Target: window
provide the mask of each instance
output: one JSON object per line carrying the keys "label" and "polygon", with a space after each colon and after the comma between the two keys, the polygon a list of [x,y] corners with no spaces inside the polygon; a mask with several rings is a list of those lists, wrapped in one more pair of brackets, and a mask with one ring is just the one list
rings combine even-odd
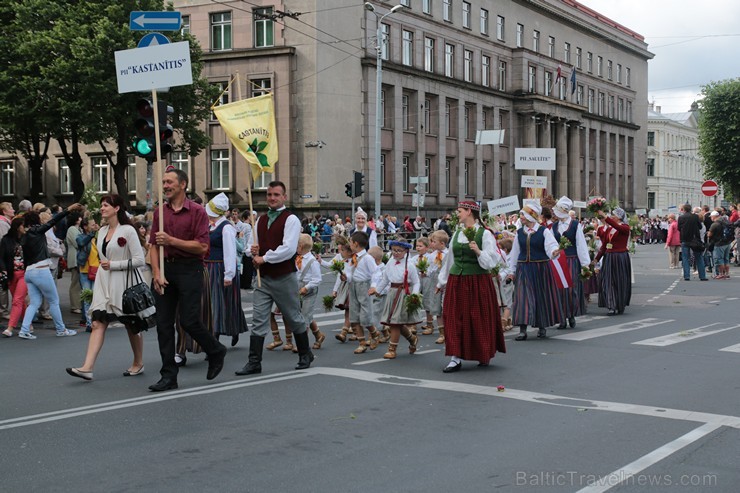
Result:
{"label": "window", "polygon": [[485,87],[490,87],[490,60],[491,62],[490,56],[482,55],[481,62],[481,84]]}
{"label": "window", "polygon": [[583,85],[579,85],[577,86],[576,97],[576,103],[579,105],[583,105],[583,99],[584,87]]}
{"label": "window", "polygon": [[598,115],[603,116],[604,114],[605,95],[601,92],[599,92],[598,97]]}
{"label": "window", "polygon": [[[229,103],[229,92],[230,91],[226,90],[228,86],[228,82],[215,82],[217,83],[212,83],[218,90],[221,95],[219,99],[219,104],[225,104]],[[217,119],[214,112],[211,110],[211,120],[216,121]]]}
{"label": "window", "polygon": [[545,96],[551,96],[552,94],[552,72],[547,72],[546,70],[545,75]]}
{"label": "window", "polygon": [[656,193],[654,192],[648,192],[648,201],[647,206],[649,210],[651,210],[655,209],[655,205]]}
{"label": "window", "polygon": [[582,50],[579,46],[576,49],[576,68],[581,70],[582,66]]}
{"label": "window", "polygon": [[626,106],[626,120],[628,123],[632,123],[632,103],[631,101],[627,101]]}
{"label": "window", "polygon": [[423,107],[424,114],[424,128],[426,135],[431,133],[431,99],[424,99],[424,109]]}
{"label": "window", "polygon": [[611,60],[608,60],[607,63],[607,76],[608,80],[612,80],[613,78],[613,64]]}
{"label": "window", "polygon": [[617,64],[617,70],[616,75],[617,83],[621,84],[622,82],[622,66],[621,64]]}
{"label": "window", "polygon": [[385,184],[385,159],[386,155],[384,154],[380,154],[380,169],[381,167],[380,176],[381,181],[380,184],[380,189],[381,193],[386,191]]}
{"label": "window", "polygon": [[610,118],[614,118],[615,116],[615,112],[614,103],[615,103],[614,99],[615,99],[613,95],[609,95],[608,98],[608,117]]}
{"label": "window", "polygon": [[469,193],[470,170],[470,161],[465,161],[464,164],[464,179],[463,183],[464,187],[464,192],[463,190],[464,195],[468,195]]}
{"label": "window", "polygon": [[448,158],[445,162],[445,192],[448,196],[451,192],[451,162]]}
{"label": "window", "polygon": [[410,160],[408,155],[404,155],[402,159],[402,192],[409,192],[409,162]]}
{"label": "window", "polygon": [[548,56],[552,58],[554,58],[555,54],[555,38],[549,35],[548,40]]}
{"label": "window", "polygon": [[625,70],[625,74],[626,78],[625,82],[627,87],[631,87],[631,71],[629,67],[628,66]]}
{"label": "window", "polygon": [[188,15],[185,15],[181,16],[181,26],[180,31],[182,35],[187,34],[191,32],[190,27],[190,16]]}
{"label": "window", "polygon": [[91,157],[93,189],[98,193],[108,193],[110,180],[109,171],[110,170],[107,158],[103,156],[103,157]]}
{"label": "window", "polygon": [[189,167],[190,161],[188,154],[184,151],[173,151],[170,155],[170,164],[177,169],[181,170],[190,176],[190,171]]}
{"label": "window", "polygon": [[563,59],[565,63],[570,64],[571,62],[571,47],[570,43],[565,42],[567,43],[564,43],[564,57]]}
{"label": "window", "polygon": [[434,72],[434,53],[435,41],[433,38],[425,37],[425,50],[424,67],[426,71],[430,72]]}
{"label": "window", "polygon": [[617,103],[617,119],[621,121],[625,120],[624,119],[624,101],[622,98],[618,98]]}
{"label": "window", "polygon": [[264,95],[270,93],[272,88],[271,79],[267,78],[262,79],[249,79],[250,85],[251,97],[255,97]]}
{"label": "window", "polygon": [[655,146],[655,132],[649,131],[647,134],[647,145],[650,146]]}
{"label": "window", "polygon": [[400,0],[400,4],[406,7],[410,8],[410,0]]}
{"label": "window", "polygon": [[538,52],[539,52],[539,45],[540,35],[539,31],[535,30],[533,32],[533,51]]}
{"label": "window", "polygon": [[274,180],[274,174],[272,173],[262,172],[259,177],[255,179],[253,189],[268,189],[268,184]]}
{"label": "window", "polygon": [[467,82],[473,82],[473,52],[469,50],[464,50],[464,80]]}
{"label": "window", "polygon": [[603,59],[601,56],[597,56],[597,76],[601,77],[602,75],[603,77]]}
{"label": "window", "polygon": [[559,99],[564,100],[566,96],[566,81],[565,77],[560,77],[559,81],[558,82],[558,95]]}
{"label": "window", "polygon": [[489,162],[485,161],[482,164],[482,188],[483,196],[488,196],[487,178],[488,172]]}
{"label": "window", "polygon": [[409,115],[409,96],[405,94],[402,97],[402,126],[403,130],[409,130],[410,126]]}
{"label": "window", "polygon": [[211,188],[215,190],[224,190],[229,189],[230,184],[229,177],[229,152],[226,148],[222,150],[211,150]]}
{"label": "window", "polygon": [[390,39],[390,25],[383,23],[381,23],[381,35],[382,39],[381,50],[381,57],[384,61],[388,60],[389,47]]}
{"label": "window", "polygon": [[480,31],[482,35],[488,35],[489,29],[489,14],[488,10],[481,8],[480,13]]}
{"label": "window", "polygon": [[470,129],[471,117],[470,119],[471,108],[466,104],[464,107],[464,121],[463,123],[465,131],[465,139],[470,139],[471,134]]}
{"label": "window", "polygon": [[593,71],[593,55],[591,52],[587,52],[587,71],[588,73],[592,73]]}
{"label": "window", "polygon": [[506,91],[506,77],[507,65],[505,61],[499,61],[498,76],[498,89],[502,91]]}
{"label": "window", "polygon": [[422,12],[426,14],[431,14],[432,6],[432,0],[423,0],[422,3]]}
{"label": "window", "polygon": [[231,12],[225,12],[223,13],[218,13],[210,14],[211,34],[211,51],[217,51],[230,50],[232,46],[231,21]]}
{"label": "window", "polygon": [[471,3],[464,1],[462,3],[462,23],[464,28],[471,29]]}
{"label": "window", "polygon": [[505,40],[505,18],[502,16],[497,16],[497,38],[500,42]]}
{"label": "window", "polygon": [[454,45],[447,43],[445,45],[445,76],[450,77],[454,77]]}
{"label": "window", "polygon": [[14,161],[4,161],[0,163],[0,195],[5,196],[11,196],[15,195],[15,170]]}
{"label": "window", "polygon": [[[432,158],[426,156],[424,166],[425,172],[424,177],[425,175],[428,179],[430,178],[431,166]],[[430,191],[430,186],[429,179],[426,184],[423,185],[424,189],[424,193],[429,193]]]}
{"label": "window", "polygon": [[452,22],[452,0],[443,0],[443,20],[445,21]]}
{"label": "window", "polygon": [[137,182],[136,177],[136,157],[130,155],[128,156],[127,179],[127,185],[129,193],[136,193]]}
{"label": "window", "polygon": [[516,47],[520,49],[523,45],[524,27],[523,25],[518,23],[517,25],[516,34]]}
{"label": "window", "polygon": [[65,159],[58,159],[59,170],[60,188],[60,193],[63,195],[69,195],[73,194],[71,183],[71,178],[70,171]]}
{"label": "window", "polygon": [[380,94],[381,100],[381,110],[380,108],[382,127],[385,128],[386,126],[386,122],[385,101],[385,91],[383,90],[382,89]]}
{"label": "window", "polygon": [[254,45],[256,48],[263,47],[269,47],[274,46],[274,22],[272,17],[273,13],[272,7],[265,8],[254,9],[253,14],[253,19],[254,23],[253,30],[255,39],[254,40]]}
{"label": "window", "polygon": [[402,55],[402,61],[403,65],[409,66],[413,66],[413,32],[411,31],[403,30],[402,35],[403,46]]}
{"label": "window", "polygon": [[537,92],[536,91],[536,67],[530,65],[528,68],[528,92],[533,93]]}
{"label": "window", "polygon": [[593,89],[589,89],[588,92],[588,97],[587,102],[588,110],[589,114],[594,112],[594,105],[595,93]]}
{"label": "window", "polygon": [[449,137],[453,135],[452,123],[451,118],[451,107],[450,103],[446,103],[445,108],[446,133],[446,136]]}

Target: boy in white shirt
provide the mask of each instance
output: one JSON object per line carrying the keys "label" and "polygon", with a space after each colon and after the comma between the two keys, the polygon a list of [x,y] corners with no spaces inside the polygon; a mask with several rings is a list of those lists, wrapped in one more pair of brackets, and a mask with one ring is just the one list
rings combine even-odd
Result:
{"label": "boy in white shirt", "polygon": [[313,241],[309,234],[301,234],[299,238],[296,257],[297,277],[298,275],[301,311],[305,320],[316,340],[312,349],[320,349],[325,339],[325,335],[320,331],[317,324],[314,319],[314,315],[315,307],[318,296],[318,288],[322,280],[320,265],[312,253]]}
{"label": "boy in white shirt", "polygon": [[[368,253],[375,261],[377,268],[371,280],[371,286],[377,286],[382,278],[386,265],[382,261],[384,253],[382,249],[378,246],[369,248]],[[385,301],[388,288],[386,288],[383,292],[377,293],[375,297],[373,297],[373,322],[376,327],[380,327],[380,317]],[[380,343],[387,343],[390,337],[390,332],[388,328],[383,327],[381,331]]]}
{"label": "boy in white shirt", "polygon": [[[372,306],[372,300],[368,293],[373,275],[376,269],[375,260],[366,252],[369,245],[369,238],[367,234],[361,231],[357,231],[350,236],[350,245],[353,255],[349,268],[345,273],[349,287],[350,309],[350,323],[360,343],[353,353],[360,354],[366,352],[368,348],[372,350],[376,349],[380,338],[380,334],[373,325]],[[369,342],[365,340],[364,328],[368,328],[369,336]]]}
{"label": "boy in white shirt", "polygon": [[439,336],[435,343],[438,344],[444,344],[445,340],[444,333],[444,324],[442,316],[443,309],[444,289],[437,293],[435,288],[438,280],[439,273],[448,252],[447,247],[449,240],[449,236],[444,230],[438,230],[429,235],[430,247],[427,256],[429,267],[428,266],[427,276],[431,283],[432,289],[424,297],[424,307],[428,314],[427,325],[422,333],[424,335],[432,335],[434,332],[434,325],[432,317],[436,317],[437,325],[439,332]]}

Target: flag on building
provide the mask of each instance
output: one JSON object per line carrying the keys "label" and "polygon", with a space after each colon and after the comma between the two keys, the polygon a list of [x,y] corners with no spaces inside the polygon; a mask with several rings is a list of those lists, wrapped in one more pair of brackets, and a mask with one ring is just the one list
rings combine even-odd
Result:
{"label": "flag on building", "polygon": [[576,87],[576,70],[575,66],[573,66],[571,75],[570,79],[571,85],[571,94],[575,93]]}
{"label": "flag on building", "polygon": [[214,113],[231,142],[246,159],[251,168],[253,180],[259,177],[262,172],[274,173],[278,157],[278,144],[274,112],[273,95],[269,93],[264,95],[213,107]]}
{"label": "flag on building", "polygon": [[562,68],[560,64],[559,64],[557,69],[557,73],[555,81],[555,84],[557,84],[562,77]]}
{"label": "flag on building", "polygon": [[561,251],[560,255],[556,258],[549,261],[557,289],[565,289],[571,287],[573,283],[571,272],[567,264],[567,258],[564,252]]}

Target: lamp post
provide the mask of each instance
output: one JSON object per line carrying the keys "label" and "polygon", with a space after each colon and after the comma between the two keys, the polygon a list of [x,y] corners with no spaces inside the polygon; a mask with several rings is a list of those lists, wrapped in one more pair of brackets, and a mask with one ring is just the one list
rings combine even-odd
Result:
{"label": "lamp post", "polygon": [[374,150],[375,154],[375,185],[374,189],[375,217],[379,219],[381,212],[381,157],[380,153],[381,147],[381,130],[382,126],[381,103],[382,77],[382,44],[383,42],[381,29],[383,19],[401,9],[403,5],[397,5],[393,7],[384,15],[379,15],[374,5],[369,2],[365,2],[365,9],[373,13],[376,17],[377,24],[376,29],[377,48],[376,63],[376,117]]}

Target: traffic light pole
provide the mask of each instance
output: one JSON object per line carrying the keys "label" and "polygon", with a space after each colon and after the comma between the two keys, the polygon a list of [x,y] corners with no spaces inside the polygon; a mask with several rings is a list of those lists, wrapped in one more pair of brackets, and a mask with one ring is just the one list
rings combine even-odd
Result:
{"label": "traffic light pole", "polygon": [[[163,186],[162,181],[163,173],[162,166],[160,162],[161,158],[161,149],[159,120],[157,94],[156,89],[152,89],[152,103],[154,115],[154,124],[156,148],[155,161],[157,164],[156,168],[157,172],[156,179],[158,184],[159,220],[158,228],[160,232],[164,232],[163,209]],[[161,278],[165,280],[165,274],[164,265],[165,261],[164,252],[164,247],[160,244],[159,251],[159,270]]]}

